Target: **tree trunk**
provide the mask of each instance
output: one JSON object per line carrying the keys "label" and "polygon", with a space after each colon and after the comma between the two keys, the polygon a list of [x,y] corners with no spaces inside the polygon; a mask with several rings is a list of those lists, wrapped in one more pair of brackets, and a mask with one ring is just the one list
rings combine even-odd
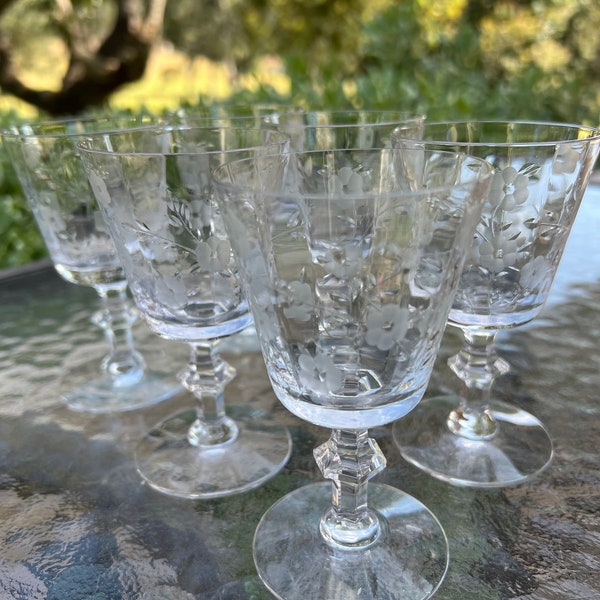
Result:
{"label": "tree trunk", "polygon": [[[13,51],[5,36],[0,33],[0,87],[4,93],[9,93],[53,116],[79,114],[92,107],[103,105],[113,92],[125,84],[139,80],[144,74],[151,49],[160,37],[167,0],[151,0],[146,16],[138,14],[135,0],[115,0],[117,4],[117,15],[113,28],[95,53],[91,55],[78,47],[66,26],[59,28],[70,53],[68,69],[62,81],[61,89],[57,91],[37,90],[24,85],[14,70],[12,57]],[[8,7],[14,0],[0,0],[0,13]]]}

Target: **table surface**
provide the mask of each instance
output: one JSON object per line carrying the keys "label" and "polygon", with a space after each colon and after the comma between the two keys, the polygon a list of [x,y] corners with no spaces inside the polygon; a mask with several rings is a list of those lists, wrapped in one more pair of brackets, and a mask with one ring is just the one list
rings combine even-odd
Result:
{"label": "table surface", "polygon": [[[151,408],[109,416],[97,416],[69,411],[60,399],[61,377],[80,360],[104,355],[104,339],[88,318],[97,305],[94,290],[65,283],[46,265],[3,274],[0,290],[0,599],[28,600],[207,599],[270,598],[255,572],[250,549],[254,528],[267,508],[285,493],[321,477],[312,458],[312,449],[328,438],[328,431],[296,419],[278,403],[269,385],[262,360],[251,338],[231,339],[225,356],[239,371],[227,391],[230,404],[249,404],[270,411],[274,419],[289,426],[293,441],[291,460],[281,473],[257,490],[220,500],[191,501],[165,496],[142,484],[131,459],[136,442],[159,419],[191,401],[184,393]],[[501,334],[498,347],[513,369],[495,383],[496,395],[535,414],[548,428],[555,442],[555,457],[550,468],[529,484],[492,491],[456,488],[430,477],[404,462],[393,444],[390,425],[373,431],[387,458],[389,467],[374,480],[397,486],[422,500],[437,516],[447,532],[451,554],[450,568],[436,598],[468,600],[579,600],[600,598],[600,363],[600,186],[589,187],[548,302],[541,316],[527,326]],[[172,360],[174,374],[187,353],[176,344],[156,339],[141,323],[136,325],[136,336],[142,348],[160,360]],[[458,334],[448,328],[428,394],[450,389],[456,382],[444,361],[458,349]]]}

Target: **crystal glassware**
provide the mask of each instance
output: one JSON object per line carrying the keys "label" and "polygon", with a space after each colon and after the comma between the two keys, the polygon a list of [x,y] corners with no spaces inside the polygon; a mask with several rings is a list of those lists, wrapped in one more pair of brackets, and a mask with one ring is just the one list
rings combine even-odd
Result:
{"label": "crystal glassware", "polygon": [[137,445],[135,456],[138,471],[146,482],[163,493],[186,498],[212,498],[252,489],[276,474],[285,465],[291,450],[291,441],[287,429],[269,423],[268,415],[254,409],[236,408],[236,421],[227,415],[225,408],[225,386],[235,375],[235,370],[219,356],[218,345],[221,340],[245,328],[250,322],[248,306],[242,293],[228,239],[212,194],[211,170],[228,157],[251,156],[262,151],[283,152],[288,149],[288,136],[269,129],[165,126],[149,130],[91,137],[79,144],[90,182],[115,240],[134,298],[141,314],[152,330],[161,337],[186,343],[190,349],[189,364],[178,374],[182,384],[196,398],[195,407],[184,409],[158,423]]}
{"label": "crystal glassware", "polygon": [[134,345],[132,326],[137,318],[137,312],[127,295],[127,282],[115,248],[88,182],[75,144],[81,134],[93,131],[112,131],[128,127],[146,127],[152,122],[151,118],[134,116],[93,116],[22,124],[2,132],[2,140],[31,208],[57,272],[68,282],[94,288],[101,300],[101,308],[91,320],[104,331],[109,350],[105,358],[76,364],[64,373],[61,383],[61,393],[69,408],[79,411],[102,413],[132,410],[153,404],[169,397],[181,389],[172,373],[163,369],[158,360],[148,365]]}
{"label": "crystal glassware", "polygon": [[[280,115],[285,114],[290,118],[296,115],[302,110],[298,106],[278,103],[254,103],[244,104],[222,103],[215,103],[207,106],[184,106],[165,114],[165,121],[172,125],[193,127],[204,126],[241,128],[246,127],[264,129],[278,129]],[[238,334],[227,340],[223,347],[234,352],[256,351],[258,347],[255,329],[252,322]]]}
{"label": "crystal glassware", "polygon": [[[295,490],[274,504],[261,519],[255,534],[253,549],[256,568],[265,585],[279,598],[426,598],[435,592],[447,569],[447,539],[437,519],[416,499],[388,485],[368,485],[368,481],[385,468],[385,458],[367,430],[397,420],[417,405],[429,380],[465,251],[471,240],[491,171],[487,162],[454,153],[396,152],[390,149],[347,149],[293,153],[274,164],[271,156],[233,161],[214,170],[215,189],[253,315],[269,377],[278,398],[293,414],[316,425],[332,429],[330,439],[313,452],[323,476],[333,483],[317,483]],[[418,164],[426,171],[431,187],[412,192],[403,174]]]}
{"label": "crystal glassware", "polygon": [[[498,331],[523,325],[536,317],[544,305],[600,147],[600,130],[573,124],[504,121],[463,121],[425,124],[418,147],[460,151],[484,158],[493,165],[495,172],[448,321],[463,332],[463,347],[448,363],[461,383],[460,398],[448,395],[429,398],[394,428],[394,437],[404,458],[435,477],[457,485],[480,487],[497,487],[521,483],[537,475],[550,464],[553,453],[553,442],[541,421],[521,408],[493,399],[491,392],[495,379],[509,370],[509,364],[496,353],[495,340]],[[394,144],[405,148],[415,146],[415,142],[398,132],[393,136]]]}

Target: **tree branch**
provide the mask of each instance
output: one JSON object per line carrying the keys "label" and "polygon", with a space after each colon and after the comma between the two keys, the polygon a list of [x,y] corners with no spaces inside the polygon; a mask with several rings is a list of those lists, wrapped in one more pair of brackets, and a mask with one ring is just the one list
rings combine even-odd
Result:
{"label": "tree branch", "polygon": [[[70,52],[68,68],[63,78],[61,89],[57,91],[35,90],[23,84],[15,72],[10,44],[5,36],[0,36],[0,89],[52,115],[64,115],[80,113],[91,107],[104,104],[110,95],[124,84],[138,80],[143,76],[151,49],[160,36],[167,0],[151,0],[146,16],[139,15],[136,10],[136,3],[132,0],[115,0],[117,4],[117,15],[113,28],[93,55],[87,57],[85,52],[79,52],[69,32],[62,30],[62,35]],[[14,0],[0,0],[0,12],[9,4]]]}

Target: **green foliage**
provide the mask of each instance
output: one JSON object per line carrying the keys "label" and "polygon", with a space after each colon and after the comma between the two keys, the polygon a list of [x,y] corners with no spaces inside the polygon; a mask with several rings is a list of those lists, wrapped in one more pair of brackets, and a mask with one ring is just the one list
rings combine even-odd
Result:
{"label": "green foliage", "polygon": [[440,36],[432,47],[428,42],[421,25],[417,2],[404,2],[392,5],[365,26],[364,68],[356,78],[357,98],[362,104],[372,104],[374,99],[377,107],[384,108],[388,107],[414,109],[425,112],[432,118],[457,118],[466,114],[474,115],[486,91],[486,83],[481,74],[481,57],[477,49],[478,37],[471,27],[458,28],[452,38]]}
{"label": "green foliage", "polygon": [[[24,198],[19,182],[6,154],[2,151],[0,155],[0,268],[14,268],[38,259],[47,257],[47,251],[32,214]],[[11,115],[2,119],[6,122],[15,118]]]}
{"label": "green foliage", "polygon": [[[346,57],[346,65],[357,65],[353,73],[339,69],[340,55],[332,56],[315,75],[308,68],[310,57],[283,52],[283,57],[292,82],[292,95],[296,101],[310,105],[335,106],[348,103],[358,107],[390,108],[422,111],[432,118],[496,118],[553,120],[597,124],[600,120],[600,70],[597,59],[600,54],[600,38],[592,33],[600,28],[600,13],[597,9],[597,0],[550,0],[526,3],[447,0],[439,3],[429,3],[425,0],[406,0],[399,2],[389,2],[362,24],[361,43],[354,58]],[[423,7],[433,7],[428,14]]]}

